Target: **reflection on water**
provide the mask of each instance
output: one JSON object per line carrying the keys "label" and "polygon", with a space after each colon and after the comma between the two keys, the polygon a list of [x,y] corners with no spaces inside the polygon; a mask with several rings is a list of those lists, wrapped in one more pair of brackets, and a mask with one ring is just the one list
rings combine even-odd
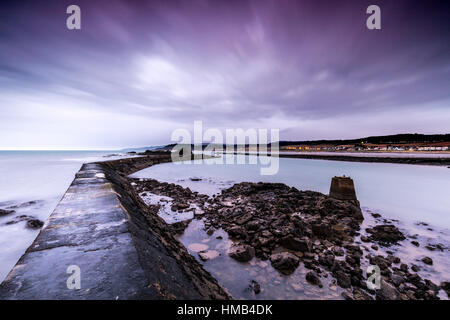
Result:
{"label": "reflection on water", "polygon": [[[321,278],[323,289],[310,284],[305,280],[305,275],[309,270],[304,267],[302,262],[293,274],[286,276],[281,274],[271,266],[270,261],[263,261],[257,258],[245,263],[238,262],[228,256],[227,252],[232,242],[228,237],[227,233],[221,229],[217,230],[210,236],[205,233],[203,220],[193,220],[183,234],[178,239],[185,245],[188,250],[204,267],[208,271],[218,280],[220,284],[226,288],[235,299],[288,299],[292,300],[299,299],[343,299],[341,295],[342,289],[333,283],[335,279],[330,275],[326,278]],[[217,257],[206,261],[202,261],[197,250],[190,250],[190,244],[198,244],[207,245],[201,248],[204,250],[215,250],[221,254]],[[256,281],[261,287],[261,292],[256,295],[252,287],[252,281]]]}
{"label": "reflection on water", "polygon": [[[323,289],[306,282],[305,275],[309,270],[301,263],[294,273],[288,276],[281,274],[272,267],[269,260],[264,261],[255,257],[249,262],[239,262],[229,257],[227,252],[233,242],[229,238],[227,233],[221,229],[216,230],[208,235],[203,218],[191,221],[182,235],[178,236],[178,240],[187,248],[190,254],[226,288],[235,299],[286,299],[290,300],[303,299],[343,299],[341,294],[344,290],[336,285],[336,281],[332,275],[324,270],[320,273]],[[366,229],[386,221],[382,217],[375,219],[369,209],[363,207],[364,220],[361,226],[361,233],[355,239],[355,243],[359,245],[363,251],[363,257],[361,261],[361,267],[363,271],[370,265],[367,257],[380,255],[385,257],[392,254],[401,259],[401,263],[406,263],[410,268],[413,264],[419,267],[418,274],[422,277],[430,280],[437,284],[450,279],[450,267],[448,235],[442,232],[430,231],[426,225],[420,225],[409,231],[403,229],[403,224],[393,221],[388,221],[399,226],[409,239],[402,241],[397,245],[386,247],[368,244],[361,240],[361,236],[368,236]],[[171,204],[171,198],[152,194],[152,200],[147,200],[147,204],[160,205],[159,215],[168,223],[191,219],[192,217],[184,212],[170,211],[169,215],[166,210]],[[424,247],[428,244],[439,244],[445,249],[441,251],[437,249],[432,251]],[[432,267],[425,264],[420,260],[425,256],[432,258],[433,262]],[[261,292],[255,293],[253,285],[255,281],[260,287]],[[423,245],[417,247],[411,243],[411,239],[415,239]],[[442,289],[439,296],[447,301],[448,297]],[[338,261],[345,257],[335,256]],[[147,198],[148,194],[140,197]]]}
{"label": "reflection on water", "polygon": [[172,198],[165,196],[158,195],[147,192],[140,193],[140,196],[144,201],[148,205],[159,205],[159,210],[158,215],[166,221],[169,224],[185,220],[193,219],[193,211],[188,211],[178,212],[171,209],[172,202]]}
{"label": "reflection on water", "polygon": [[[273,268],[269,260],[264,261],[255,257],[249,262],[239,262],[229,257],[227,252],[233,242],[229,238],[227,233],[221,229],[214,230],[212,234],[207,233],[203,219],[194,219],[189,224],[182,235],[176,237],[206,270],[210,272],[218,281],[236,299],[343,299],[341,295],[343,290],[337,286],[334,278],[324,270],[322,276],[323,289],[306,282],[305,276],[308,271],[301,263],[294,273],[288,276],[283,275]],[[158,215],[169,224],[180,221],[193,219],[192,211],[174,211],[170,209],[172,204],[172,198],[143,191],[139,196],[149,205],[159,205]],[[255,282],[259,284],[261,290],[256,294],[253,288]]]}

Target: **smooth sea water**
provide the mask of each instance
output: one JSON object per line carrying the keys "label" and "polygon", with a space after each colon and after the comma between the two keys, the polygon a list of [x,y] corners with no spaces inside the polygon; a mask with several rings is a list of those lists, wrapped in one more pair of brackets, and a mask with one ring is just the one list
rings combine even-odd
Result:
{"label": "smooth sea water", "polygon": [[111,154],[111,151],[0,151],[0,209],[4,209],[31,201],[36,201],[31,205],[25,205],[19,208],[15,208],[15,213],[0,217],[0,282],[4,279],[20,257],[36,237],[39,231],[26,228],[26,222],[22,221],[14,224],[6,224],[22,215],[31,216],[44,222],[54,209],[74,178],[75,173],[79,170],[82,164],[88,162],[114,159],[114,157],[104,157]]}

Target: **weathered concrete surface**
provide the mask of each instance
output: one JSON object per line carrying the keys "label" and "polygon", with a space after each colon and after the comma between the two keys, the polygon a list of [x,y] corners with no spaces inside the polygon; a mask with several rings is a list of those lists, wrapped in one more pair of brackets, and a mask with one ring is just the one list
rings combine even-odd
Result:
{"label": "weathered concrete surface", "polygon": [[160,163],[171,162],[170,151],[166,152],[163,151],[159,152],[150,152],[146,155],[142,155],[138,157],[126,158],[114,160],[101,163],[107,163],[112,168],[119,174],[124,175],[129,175],[135,172],[143,169],[152,165]]}
{"label": "weathered concrete surface", "polygon": [[[0,286],[0,299],[225,299],[230,298],[225,291],[188,253],[181,243],[174,239],[168,226],[154,212],[150,218],[136,195],[128,194],[127,178],[113,170],[120,164],[132,171],[144,165],[144,160],[134,160],[126,159],[108,163],[86,164],[77,174],[75,179],[33,243],[27,250]],[[81,268],[81,290],[67,289],[67,267],[75,264]],[[166,161],[167,157],[152,162]],[[147,166],[151,161],[147,159]]]}

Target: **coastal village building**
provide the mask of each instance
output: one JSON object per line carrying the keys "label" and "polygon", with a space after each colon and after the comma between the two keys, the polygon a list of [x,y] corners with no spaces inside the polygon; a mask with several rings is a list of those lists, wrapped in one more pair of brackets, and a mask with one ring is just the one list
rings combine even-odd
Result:
{"label": "coastal village building", "polygon": [[321,151],[388,151],[401,152],[432,151],[437,152],[446,151],[450,151],[450,142],[440,142],[438,143],[421,143],[413,144],[409,143],[387,144],[378,144],[364,143],[352,145],[348,144],[349,145],[293,145],[283,146],[279,149],[286,151],[312,152]]}

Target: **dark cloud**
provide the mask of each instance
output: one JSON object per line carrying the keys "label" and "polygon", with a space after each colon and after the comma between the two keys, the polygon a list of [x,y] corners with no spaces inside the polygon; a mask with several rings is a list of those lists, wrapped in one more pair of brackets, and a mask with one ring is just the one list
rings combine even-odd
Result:
{"label": "dark cloud", "polygon": [[[115,147],[169,142],[171,130],[182,127],[190,128],[194,120],[203,120],[205,126],[222,128],[249,127],[280,128],[282,139],[340,138],[403,132],[446,132],[450,118],[450,77],[449,4],[438,1],[376,1],[382,12],[382,30],[370,31],[365,27],[367,1],[188,1],[16,1],[3,4],[0,13],[0,114],[2,121],[0,148],[55,147],[59,148],[84,147]],[[65,9],[72,3],[79,4],[82,12],[82,31],[68,31],[65,26]]]}

